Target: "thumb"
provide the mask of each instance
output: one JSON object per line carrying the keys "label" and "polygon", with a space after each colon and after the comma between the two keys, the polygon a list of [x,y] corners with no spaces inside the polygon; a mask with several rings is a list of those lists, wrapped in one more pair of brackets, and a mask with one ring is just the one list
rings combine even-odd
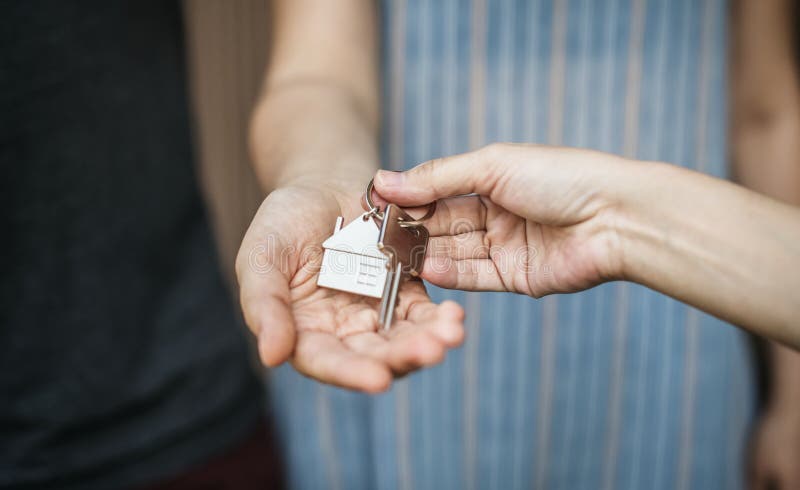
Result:
{"label": "thumb", "polygon": [[374,185],[377,192],[388,201],[407,207],[412,206],[420,206],[443,198],[474,193],[489,196],[496,181],[496,165],[492,162],[490,146],[479,150],[458,155],[439,158],[425,162],[405,172],[396,172],[380,170],[375,176]]}

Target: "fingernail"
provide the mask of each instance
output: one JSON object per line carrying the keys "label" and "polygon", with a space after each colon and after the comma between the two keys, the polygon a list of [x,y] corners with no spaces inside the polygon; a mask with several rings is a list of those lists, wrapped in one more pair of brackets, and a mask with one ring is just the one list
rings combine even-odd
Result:
{"label": "fingernail", "polygon": [[403,178],[403,174],[400,172],[383,170],[379,170],[376,175],[375,179],[377,184],[382,187],[398,187],[402,184]]}

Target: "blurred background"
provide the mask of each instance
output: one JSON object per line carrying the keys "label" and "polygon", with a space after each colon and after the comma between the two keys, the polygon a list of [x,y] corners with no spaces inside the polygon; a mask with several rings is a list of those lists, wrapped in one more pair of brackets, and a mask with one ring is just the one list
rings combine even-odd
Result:
{"label": "blurred background", "polygon": [[185,0],[184,5],[190,82],[194,113],[196,144],[202,184],[206,192],[213,226],[220,251],[223,272],[230,285],[234,284],[233,262],[243,235],[264,195],[257,182],[248,154],[247,139],[249,118],[262,81],[268,53],[267,41],[269,37],[267,15],[269,2],[265,0]]}

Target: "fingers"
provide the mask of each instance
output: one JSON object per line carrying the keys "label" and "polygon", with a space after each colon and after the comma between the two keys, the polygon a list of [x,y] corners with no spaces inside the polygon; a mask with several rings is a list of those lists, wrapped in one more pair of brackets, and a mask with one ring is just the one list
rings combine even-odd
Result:
{"label": "fingers", "polygon": [[511,291],[505,284],[502,277],[493,261],[489,258],[474,258],[458,260],[452,257],[430,257],[426,257],[421,276],[424,279],[437,286],[448,289],[456,289],[468,291]]}
{"label": "fingers", "polygon": [[267,366],[272,367],[282,364],[291,356],[295,345],[295,326],[291,309],[289,279],[282,269],[283,264],[276,263],[276,255],[283,245],[278,242],[277,234],[270,234],[270,240],[260,243],[255,243],[245,238],[236,260],[236,272],[240,288],[239,293],[241,306],[245,322],[258,339],[258,350],[261,361]]}
{"label": "fingers", "polygon": [[423,328],[409,325],[395,324],[388,336],[375,332],[367,332],[346,337],[342,340],[346,346],[353,351],[370,357],[386,365],[395,376],[401,376],[418,369],[436,364],[444,358],[445,348],[440,340]]}
{"label": "fingers", "polygon": [[448,300],[438,305],[431,302],[421,282],[411,281],[403,285],[398,306],[396,311],[397,319],[390,331],[364,332],[348,336],[343,339],[344,344],[354,351],[371,357],[386,364],[396,376],[400,376],[417,369],[437,364],[443,360],[447,349],[457,347],[464,340],[464,310],[456,303]]}
{"label": "fingers", "polygon": [[463,324],[465,315],[462,307],[453,301],[447,300],[438,305],[428,302],[417,303],[410,306],[407,315],[407,320],[413,323],[423,324],[431,322],[430,332],[447,348],[454,348],[459,346],[463,342],[465,334]]}
{"label": "fingers", "polygon": [[[453,301],[445,301],[438,305],[431,302],[421,281],[409,281],[404,286],[397,310],[398,321],[396,327],[385,333],[394,349],[391,357],[397,370],[409,370],[438,363],[443,359],[447,349],[459,346],[464,340],[464,312],[462,307]],[[403,361],[408,364],[403,366]]]}
{"label": "fingers", "polygon": [[248,263],[239,273],[240,293],[240,301],[245,321],[252,332],[257,336],[260,360],[267,366],[272,367],[282,364],[289,358],[294,349],[296,332],[290,302],[288,279],[277,269],[258,271],[252,269]]}
{"label": "fingers", "polygon": [[397,375],[403,375],[418,369],[435,365],[444,360],[446,352],[446,348],[438,338],[431,332],[423,328],[416,328],[412,326],[405,328],[398,324],[389,332],[389,348],[387,360]]}
{"label": "fingers", "polygon": [[389,332],[365,332],[345,337],[342,342],[353,351],[370,357],[387,365],[396,376],[401,376],[418,369],[438,364],[444,359],[447,349],[459,346],[464,339],[463,318],[463,308],[450,300],[439,305],[428,302],[416,304],[409,309],[408,318],[398,320]]}
{"label": "fingers", "polygon": [[[384,209],[389,202],[383,197],[373,188],[370,196],[369,197],[374,205],[380,209]],[[368,201],[366,193],[363,193],[360,199],[362,208],[366,211],[369,211],[371,207]]]}
{"label": "fingers", "polygon": [[485,235],[487,234],[482,231],[453,236],[442,236],[430,238],[426,252],[426,257],[431,259],[431,264],[435,264],[441,261],[450,260],[484,259],[490,257],[490,248],[487,244]]}
{"label": "fingers", "polygon": [[332,334],[314,331],[304,331],[299,333],[293,364],[298,371],[320,381],[341,387],[375,393],[385,391],[390,386],[392,379],[392,374],[389,368],[383,363],[371,357],[351,351],[339,338]]}
{"label": "fingers", "polygon": [[386,335],[390,346],[387,359],[396,374],[404,374],[417,369],[434,365],[444,360],[447,350],[459,346],[464,340],[464,311],[456,302],[446,301],[438,306],[428,300],[416,302],[406,307],[407,312],[398,311],[398,314],[405,316]]}
{"label": "fingers", "polygon": [[483,149],[458,155],[435,159],[424,163],[406,172],[379,171],[376,175],[374,183],[377,191],[384,199],[402,206],[417,206],[432,202],[438,199],[473,193],[489,195],[498,177],[497,168],[493,160],[494,152],[493,147],[488,147]]}
{"label": "fingers", "polygon": [[424,226],[428,229],[431,237],[457,235],[486,229],[487,208],[480,196],[473,195],[469,196],[461,196],[444,199],[438,201],[436,210],[432,217],[424,222]]}
{"label": "fingers", "polygon": [[[480,196],[474,195],[460,196],[438,200],[435,212],[431,217],[423,222],[431,237],[459,235],[477,231],[482,231],[486,229],[487,214],[489,209]],[[415,218],[423,216],[428,210],[428,205],[412,208],[404,208],[405,211]],[[383,198],[373,194],[373,204],[384,210],[388,202]],[[365,211],[370,209],[365,199],[365,195],[362,195],[361,200],[362,206]]]}
{"label": "fingers", "polygon": [[[424,329],[430,333],[447,348],[453,348],[460,345],[464,337],[464,311],[462,307],[453,301],[445,301],[438,305],[432,302],[426,291],[422,281],[414,280],[405,283],[401,292],[400,301],[397,308],[397,315],[404,323]],[[389,331],[389,337],[403,330]]]}

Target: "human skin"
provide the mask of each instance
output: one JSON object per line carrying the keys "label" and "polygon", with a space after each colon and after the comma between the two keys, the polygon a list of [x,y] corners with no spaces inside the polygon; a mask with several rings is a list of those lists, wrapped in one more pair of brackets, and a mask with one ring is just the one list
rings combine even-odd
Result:
{"label": "human skin", "polygon": [[[749,188],[796,206],[800,205],[800,81],[798,77],[794,22],[798,13],[790,0],[769,0],[760,2],[739,1],[735,3],[733,12],[732,101],[733,112],[732,141],[735,180]],[[800,364],[800,353],[770,341],[766,348],[768,386],[765,403],[753,432],[749,484],[751,489],[800,489]]]}
{"label": "human skin", "polygon": [[462,308],[453,302],[432,303],[421,281],[408,281],[401,286],[393,329],[386,333],[377,329],[377,300],[317,287],[316,278],[321,259],[320,245],[332,232],[338,215],[349,221],[363,214],[358,201],[377,165],[378,95],[376,15],[374,2],[366,0],[320,2],[313,0],[273,1],[271,53],[262,93],[252,116],[250,142],[256,172],[267,195],[243,239],[235,265],[244,320],[258,339],[259,356],[266,366],[275,366],[289,360],[300,373],[326,383],[367,392],[386,391],[394,377],[441,361],[447,349],[459,345],[464,337]]}
{"label": "human skin", "polygon": [[438,286],[470,290],[510,291],[535,296],[582,291],[606,281],[625,280],[639,283],[697,307],[752,332],[796,348],[800,348],[800,210],[734,184],[673,165],[653,162],[641,162],[593,151],[522,144],[494,144],[477,151],[433,160],[402,173],[378,171],[374,186],[380,198],[404,206],[417,206],[440,199],[437,211],[428,226],[432,237],[421,277]]}

